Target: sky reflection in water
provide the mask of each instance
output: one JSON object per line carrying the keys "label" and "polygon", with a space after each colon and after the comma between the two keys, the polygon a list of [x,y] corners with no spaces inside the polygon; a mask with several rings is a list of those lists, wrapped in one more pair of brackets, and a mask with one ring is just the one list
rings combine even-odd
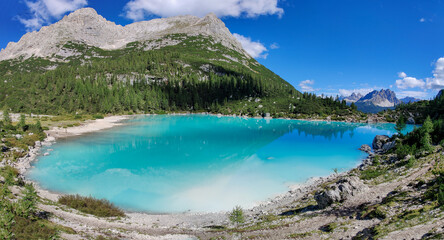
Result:
{"label": "sky reflection in water", "polygon": [[72,139],[60,140],[53,148],[51,155],[40,158],[28,175],[49,190],[72,194],[91,195],[98,198],[105,198],[128,210],[156,212],[207,211],[229,210],[236,205],[250,207],[255,203],[286,191],[289,185],[302,182],[313,176],[324,176],[332,173],[334,168],[345,170],[356,166],[365,155],[357,149],[363,144],[370,144],[374,136],[378,134],[393,135],[393,124],[363,124],[315,122],[274,119],[270,120],[260,119],[209,116],[205,115],[188,115],[186,116],[155,116],[139,117],[128,121],[127,125],[98,133],[91,134]]}

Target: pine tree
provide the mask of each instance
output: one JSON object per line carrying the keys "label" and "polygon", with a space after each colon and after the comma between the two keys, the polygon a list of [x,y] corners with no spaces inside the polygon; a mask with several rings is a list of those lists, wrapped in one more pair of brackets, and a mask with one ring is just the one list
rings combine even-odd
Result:
{"label": "pine tree", "polygon": [[421,144],[424,150],[427,151],[431,151],[432,149],[432,142],[431,135],[430,135],[433,130],[433,124],[429,115],[424,122],[423,126],[422,127],[422,133]]}
{"label": "pine tree", "polygon": [[396,123],[395,130],[399,133],[397,134],[402,135],[402,131],[406,128],[406,123],[405,119],[403,115],[401,115],[398,119]]}
{"label": "pine tree", "polygon": [[5,108],[4,112],[3,110],[3,118],[6,125],[9,124],[13,123],[12,122],[12,120],[11,120],[8,108]]}
{"label": "pine tree", "polygon": [[357,105],[356,107],[355,103],[352,102],[350,106],[352,109],[353,110],[357,110]]}
{"label": "pine tree", "polygon": [[27,129],[26,121],[26,117],[25,114],[21,114],[20,117],[20,119],[18,125],[21,129],[22,128],[23,131],[26,131]]}

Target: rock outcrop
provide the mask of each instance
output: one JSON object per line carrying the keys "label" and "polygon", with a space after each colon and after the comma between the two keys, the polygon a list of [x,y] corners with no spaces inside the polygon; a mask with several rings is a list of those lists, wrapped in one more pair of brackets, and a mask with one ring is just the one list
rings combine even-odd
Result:
{"label": "rock outcrop", "polygon": [[390,138],[386,135],[377,135],[374,139],[372,143],[372,146],[375,151],[381,150],[385,144],[389,141]]}
{"label": "rock outcrop", "polygon": [[413,117],[409,117],[406,122],[408,124],[415,124],[415,121]]}
{"label": "rock outcrop", "polygon": [[390,139],[388,136],[384,135],[377,135],[374,139],[372,145],[374,151],[378,153],[384,153],[390,150],[396,146],[396,141],[390,141]]}
{"label": "rock outcrop", "polygon": [[[0,52],[0,61],[22,57],[26,59],[33,56],[45,58],[52,57],[59,57],[64,58],[78,54],[70,49],[64,49],[63,46],[69,42],[80,43],[108,50],[120,49],[126,47],[127,43],[138,42],[146,43],[151,40],[165,40],[162,45],[175,45],[178,41],[163,39],[165,36],[173,34],[184,34],[194,36],[198,35],[211,36],[214,41],[243,54],[249,58],[250,56],[246,53],[241,44],[230,32],[223,22],[213,14],[209,14],[202,18],[191,16],[184,16],[156,19],[148,21],[137,22],[126,26],[121,26],[107,20],[101,16],[92,8],[82,8],[66,16],[58,22],[49,26],[42,27],[39,31],[30,32],[25,35],[16,43],[10,42],[7,47]],[[147,44],[148,49],[158,47],[158,45],[153,45]]]}
{"label": "rock outcrop", "polygon": [[369,154],[371,153],[371,147],[369,145],[365,144],[363,145],[358,149],[365,152]]}
{"label": "rock outcrop", "polygon": [[325,190],[317,192],[314,196],[319,208],[325,208],[336,202],[342,202],[346,200],[351,196],[353,196],[359,192],[364,191],[369,188],[357,177],[348,177],[341,179],[331,185],[327,186]]}

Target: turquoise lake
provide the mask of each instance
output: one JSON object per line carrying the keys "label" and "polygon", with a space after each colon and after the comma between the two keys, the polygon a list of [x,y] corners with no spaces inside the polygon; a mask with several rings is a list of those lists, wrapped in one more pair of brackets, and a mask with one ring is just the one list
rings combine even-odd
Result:
{"label": "turquoise lake", "polygon": [[[363,124],[332,122],[318,122],[276,119],[260,119],[232,117],[220,117],[208,115],[186,115],[182,116],[160,115],[139,117],[123,122],[126,124],[111,129],[74,138],[61,139],[53,146],[49,156],[40,156],[28,174],[29,178],[39,183],[43,188],[56,192],[81,195],[107,199],[123,209],[158,213],[192,211],[196,212],[230,210],[237,205],[248,207],[289,190],[289,186],[304,182],[311,177],[326,176],[332,173],[334,168],[344,171],[357,166],[366,155],[357,149],[363,144],[371,144],[374,136],[380,134],[391,135],[395,133],[393,124]],[[414,127],[409,125],[407,131],[411,131]]]}

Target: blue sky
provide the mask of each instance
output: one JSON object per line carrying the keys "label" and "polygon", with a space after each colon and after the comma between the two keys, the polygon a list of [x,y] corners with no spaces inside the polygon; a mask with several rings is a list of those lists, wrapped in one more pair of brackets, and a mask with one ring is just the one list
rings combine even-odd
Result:
{"label": "blue sky", "polygon": [[395,91],[399,97],[412,96],[426,99],[435,95],[439,89],[444,88],[444,0],[336,0],[223,0],[120,0],[116,1],[102,0],[26,0],[10,1],[0,2],[0,48],[5,48],[8,42],[17,41],[27,32],[55,22],[70,12],[82,7],[93,7],[100,14],[109,20],[124,25],[141,20],[187,14],[202,16],[209,12],[213,12],[223,20],[232,33],[236,33],[246,49],[261,63],[282,77],[300,90],[330,95],[342,94],[346,95],[354,91],[365,93],[374,89],[389,88]]}

